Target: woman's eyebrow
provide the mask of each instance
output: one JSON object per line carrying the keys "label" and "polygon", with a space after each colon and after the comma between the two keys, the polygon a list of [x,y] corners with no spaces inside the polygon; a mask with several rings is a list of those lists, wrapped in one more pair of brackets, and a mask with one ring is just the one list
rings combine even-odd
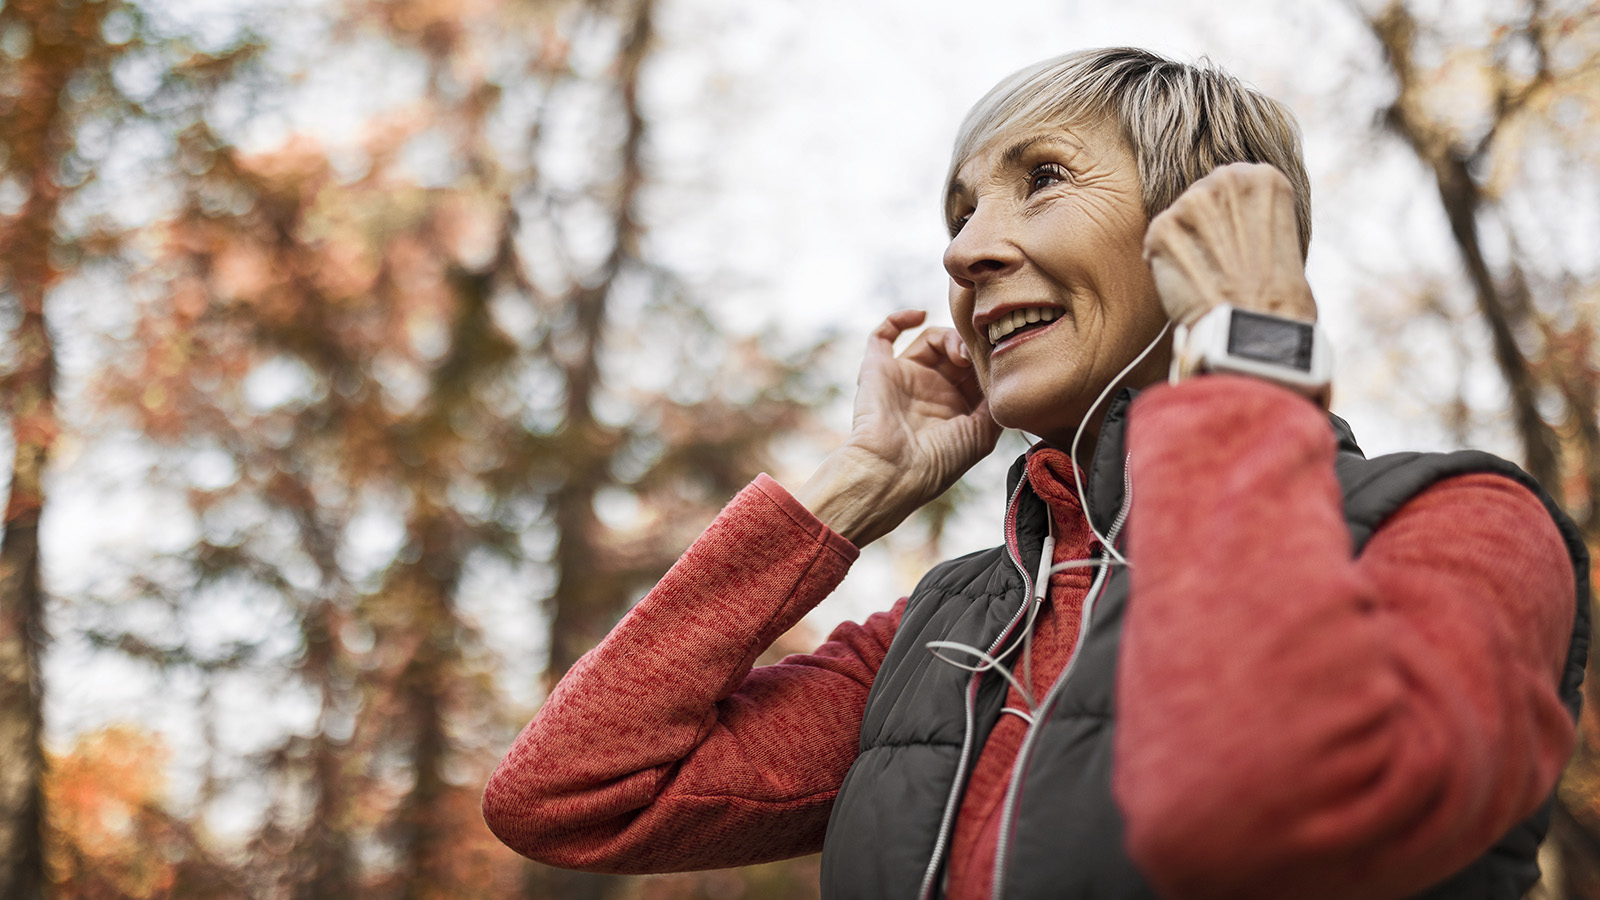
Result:
{"label": "woman's eyebrow", "polygon": [[1026,153],[1036,145],[1043,143],[1052,144],[1075,149],[1080,149],[1077,144],[1054,134],[1044,134],[1022,139],[1009,146],[1001,155],[1000,162],[1002,166],[1013,166],[1019,164]]}

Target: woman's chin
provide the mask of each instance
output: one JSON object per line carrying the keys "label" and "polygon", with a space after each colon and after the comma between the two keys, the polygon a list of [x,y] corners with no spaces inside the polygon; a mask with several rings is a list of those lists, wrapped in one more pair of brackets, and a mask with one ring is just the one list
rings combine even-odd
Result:
{"label": "woman's chin", "polygon": [[1005,392],[989,394],[990,412],[995,421],[1003,427],[1022,431],[1039,437],[1053,444],[1069,443],[1082,420],[1083,404],[1075,401],[1064,401],[1046,396],[1031,395],[1015,396]]}

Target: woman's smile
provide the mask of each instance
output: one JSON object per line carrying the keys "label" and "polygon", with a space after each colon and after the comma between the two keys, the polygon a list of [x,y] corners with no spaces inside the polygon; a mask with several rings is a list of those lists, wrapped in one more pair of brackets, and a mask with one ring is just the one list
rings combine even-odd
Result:
{"label": "woman's smile", "polygon": [[998,352],[1015,341],[1022,340],[1026,336],[1047,328],[1063,315],[1063,310],[1057,307],[1047,306],[1039,306],[1020,309],[1009,312],[987,326],[985,330],[993,352]]}

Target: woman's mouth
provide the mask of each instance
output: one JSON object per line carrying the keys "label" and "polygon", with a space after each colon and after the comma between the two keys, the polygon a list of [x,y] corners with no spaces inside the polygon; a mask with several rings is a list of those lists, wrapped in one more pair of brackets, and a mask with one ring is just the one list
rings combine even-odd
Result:
{"label": "woman's mouth", "polygon": [[1058,307],[1041,306],[1016,309],[987,326],[987,335],[990,345],[998,349],[1002,342],[1014,340],[1029,332],[1045,327],[1063,315],[1065,311]]}

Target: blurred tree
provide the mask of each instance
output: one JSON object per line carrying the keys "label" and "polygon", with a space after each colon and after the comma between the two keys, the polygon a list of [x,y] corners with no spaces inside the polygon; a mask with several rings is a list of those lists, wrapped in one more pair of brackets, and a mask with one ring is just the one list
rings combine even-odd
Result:
{"label": "blurred tree", "polygon": [[122,898],[210,900],[239,897],[241,886],[233,876],[230,865],[211,857],[192,825],[168,811],[164,766],[170,757],[161,741],[151,734],[127,725],[115,725],[80,738],[66,755],[52,756],[44,787],[50,813],[45,856],[52,896],[61,900],[118,900]]}
{"label": "blurred tree", "polygon": [[[46,504],[46,472],[59,431],[56,346],[49,310],[56,289],[115,248],[120,231],[107,217],[87,213],[83,200],[96,192],[93,176],[114,131],[150,117],[145,99],[183,97],[161,114],[176,113],[200,100],[214,80],[247,52],[243,47],[205,55],[146,29],[139,8],[114,0],[13,0],[0,7],[0,316],[9,335],[0,363],[0,413],[6,417],[12,454],[0,551],[0,897],[30,900],[43,892],[43,778],[41,653],[46,636],[46,590],[40,574],[39,524]],[[116,70],[138,56],[151,63],[167,53],[176,64],[156,72],[152,88],[141,97],[117,84]]]}
{"label": "blurred tree", "polygon": [[1595,128],[1593,104],[1599,99],[1600,25],[1591,4],[1527,1],[1507,10],[1508,22],[1488,22],[1482,34],[1460,37],[1442,28],[1427,28],[1403,3],[1392,3],[1368,19],[1399,86],[1383,122],[1430,170],[1474,297],[1477,320],[1488,327],[1495,362],[1507,386],[1511,416],[1527,470],[1566,504],[1590,538],[1600,534],[1600,517],[1592,498],[1600,494],[1600,432],[1595,423],[1595,302],[1589,270],[1595,264],[1591,253],[1574,261],[1546,243],[1553,233],[1580,227],[1581,204],[1538,205],[1539,215],[1530,222],[1526,206],[1552,187],[1542,161],[1571,161],[1555,178],[1569,191],[1594,178],[1595,161],[1584,156]]}
{"label": "blurred tree", "polygon": [[[1428,8],[1421,3],[1392,1],[1360,12],[1376,38],[1397,88],[1381,124],[1413,153],[1431,176],[1466,278],[1470,309],[1455,308],[1436,295],[1427,306],[1460,333],[1486,328],[1492,358],[1505,387],[1510,422],[1522,449],[1522,464],[1566,507],[1587,537],[1593,557],[1600,548],[1600,290],[1600,260],[1593,243],[1594,200],[1600,177],[1600,8],[1573,0],[1521,0],[1492,4],[1487,13]],[[1546,898],[1600,898],[1600,655],[1591,652],[1579,748],[1561,786],[1555,824],[1544,854],[1550,871],[1540,889]],[[1471,418],[1465,397],[1456,401],[1457,419]]]}
{"label": "blurred tree", "polygon": [[61,197],[60,163],[71,143],[68,85],[87,66],[103,65],[100,28],[103,4],[36,2],[8,3],[0,12],[0,29],[5,42],[0,79],[8,88],[0,114],[8,195],[0,230],[0,280],[11,332],[4,374],[4,395],[13,453],[0,556],[0,896],[29,900],[42,896],[42,724],[39,664],[45,628],[38,528],[45,499],[44,473],[57,432],[54,345],[45,321],[46,297],[60,274],[52,261]]}
{"label": "blurred tree", "polygon": [[[249,766],[206,778],[200,802],[261,792],[262,817],[237,870],[252,895],[297,898],[598,896],[624,889],[619,880],[525,868],[484,829],[477,803],[484,777],[528,711],[506,708],[499,659],[465,604],[474,593],[514,591],[530,600],[522,617],[547,623],[546,682],[554,681],[664,570],[725,499],[765,464],[774,439],[797,428],[828,394],[809,346],[780,355],[766,338],[730,338],[647,251],[642,195],[649,178],[647,120],[638,100],[653,39],[653,2],[392,1],[349,4],[327,55],[379,43],[393,67],[427,73],[418,94],[400,107],[371,110],[358,143],[330,147],[300,135],[267,152],[248,152],[214,119],[193,120],[174,136],[181,167],[176,211],[164,225],[130,348],[101,382],[100,399],[163,449],[162,483],[184,495],[196,535],[191,547],[136,574],[114,609],[169,611],[155,626],[111,614],[96,639],[169,669],[203,673],[222,692],[272,709],[308,700],[316,712],[269,747],[244,748],[219,734],[219,755],[248,755]],[[221,639],[198,622],[204,609],[242,596],[282,632]]]}

